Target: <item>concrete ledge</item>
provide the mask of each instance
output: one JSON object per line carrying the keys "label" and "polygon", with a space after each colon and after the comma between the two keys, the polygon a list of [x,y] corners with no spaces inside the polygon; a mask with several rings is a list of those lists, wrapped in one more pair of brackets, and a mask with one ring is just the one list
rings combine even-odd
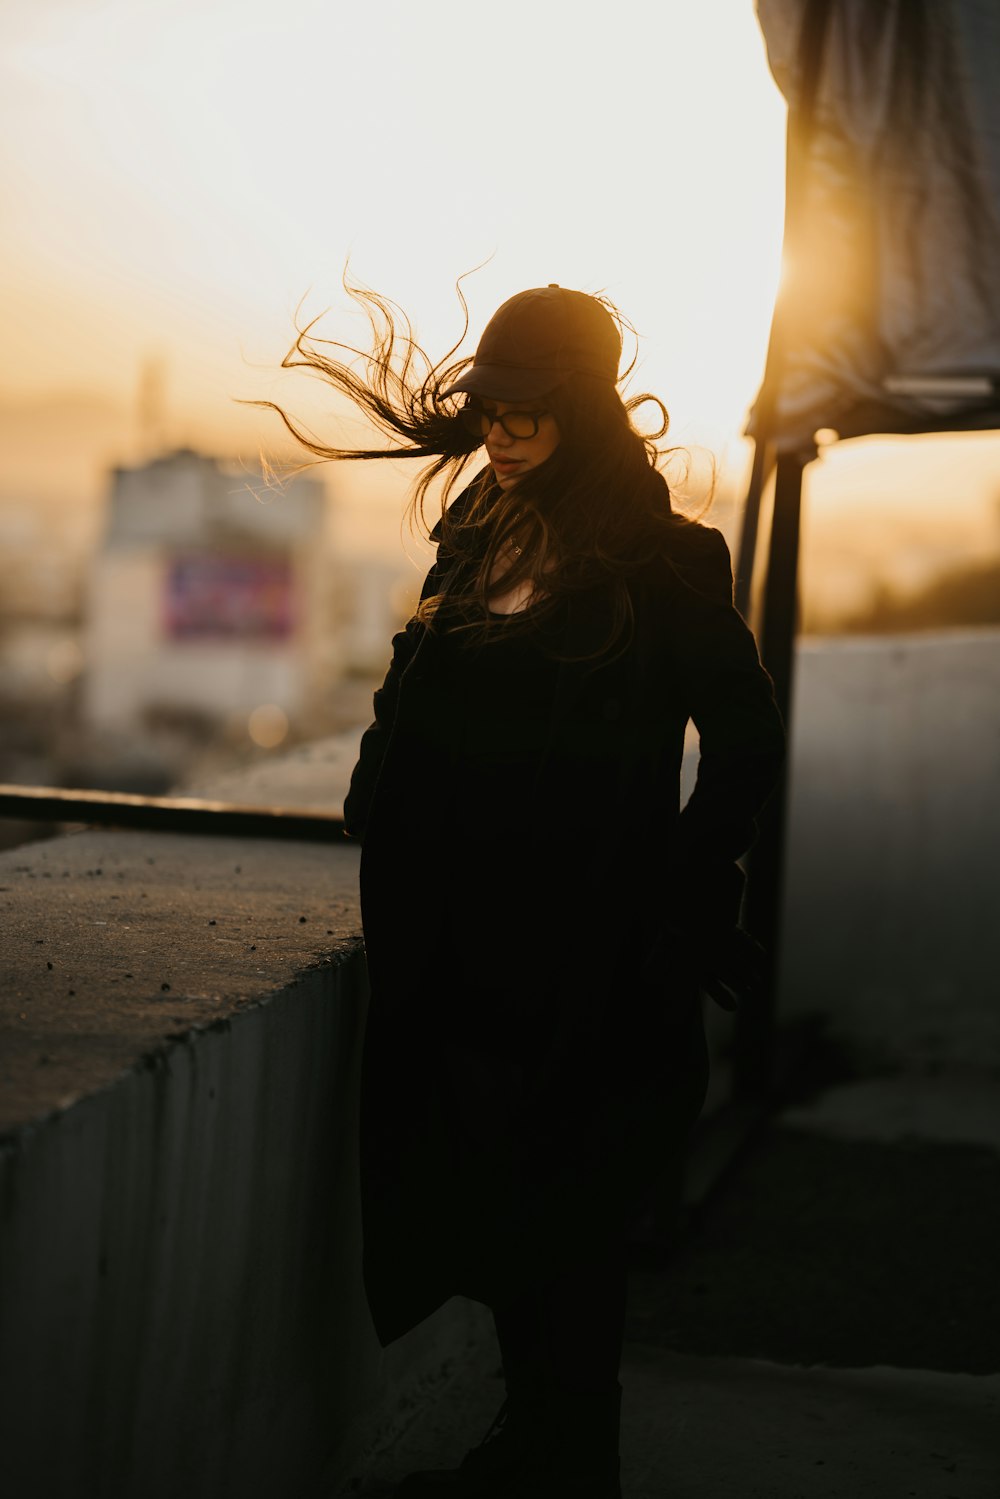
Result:
{"label": "concrete ledge", "polygon": [[2,988],[0,1137],[5,1137],[115,1082],[126,1071],[179,1038],[234,1017],[280,993],[305,972],[361,954],[360,919],[356,890],[358,851],[345,841],[331,847],[159,834],[88,832],[32,845],[0,856],[0,899],[6,943],[0,965]]}
{"label": "concrete ledge", "polygon": [[88,831],[0,855],[0,899],[4,915],[0,1080],[0,1436],[5,1484],[20,1499],[155,1499],[166,1495],[314,1496],[343,1484],[366,1450],[404,1423],[418,1393],[448,1372],[482,1333],[486,1309],[457,1299],[387,1351],[374,1338],[361,1283],[357,1172],[357,1084],[367,993],[356,892],[357,848]]}

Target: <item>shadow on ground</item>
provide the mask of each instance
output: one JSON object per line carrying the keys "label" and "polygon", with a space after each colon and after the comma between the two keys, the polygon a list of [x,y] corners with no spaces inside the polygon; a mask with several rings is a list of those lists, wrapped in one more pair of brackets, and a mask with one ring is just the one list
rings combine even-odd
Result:
{"label": "shadow on ground", "polygon": [[917,1141],[893,1143],[836,1139],[785,1127],[770,1130],[661,1270],[633,1270],[626,1338],[688,1353],[759,1358],[782,1363],[857,1366],[879,1365],[982,1374],[1000,1371],[1000,1280],[995,1269],[1000,1235],[1000,1156],[985,1146]]}

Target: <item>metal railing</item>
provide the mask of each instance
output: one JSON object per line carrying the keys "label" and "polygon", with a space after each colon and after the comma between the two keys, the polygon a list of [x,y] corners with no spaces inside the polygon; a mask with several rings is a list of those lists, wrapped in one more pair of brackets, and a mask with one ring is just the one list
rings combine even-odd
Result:
{"label": "metal railing", "polygon": [[266,807],[187,797],[155,797],[103,791],[0,784],[0,818],[39,822],[82,823],[87,825],[216,836],[281,839],[314,842],[334,842],[347,836],[342,815],[298,807]]}

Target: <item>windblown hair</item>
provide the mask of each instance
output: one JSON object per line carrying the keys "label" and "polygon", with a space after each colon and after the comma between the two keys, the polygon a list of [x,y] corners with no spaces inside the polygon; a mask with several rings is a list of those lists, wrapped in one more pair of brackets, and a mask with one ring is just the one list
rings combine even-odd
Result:
{"label": "windblown hair", "polygon": [[[627,578],[655,555],[670,551],[670,535],[690,523],[673,510],[669,489],[657,466],[669,451],[658,446],[670,422],[660,399],[647,393],[623,399],[617,387],[594,377],[572,376],[539,402],[556,418],[560,440],[553,454],[505,492],[495,481],[489,467],[479,472],[454,504],[449,503],[457,482],[483,442],[468,431],[459,414],[464,399],[441,394],[473,363],[471,357],[456,357],[468,331],[468,308],[459,282],[457,292],[465,320],[460,339],[436,365],[421,349],[407,314],[387,298],[344,281],[345,291],[367,314],[373,338],[368,352],[313,335],[314,322],[300,330],[281,367],[311,370],[344,396],[389,440],[389,447],[343,448],[313,438],[275,401],[253,402],[276,411],[293,437],[318,459],[386,460],[409,457],[429,460],[418,477],[408,508],[410,522],[437,540],[446,590],[422,599],[417,616],[430,625],[446,607],[449,628],[462,628],[480,642],[496,628],[490,601],[529,580],[540,605],[504,619],[503,630],[527,628],[566,597],[601,585],[612,603],[608,637],[593,654],[625,648],[631,633],[633,611]],[[428,490],[443,478],[442,516],[431,532],[425,513]],[[632,413],[649,402],[656,407],[660,422],[651,434],[638,431]],[[630,328],[615,305],[600,298],[620,328]]]}

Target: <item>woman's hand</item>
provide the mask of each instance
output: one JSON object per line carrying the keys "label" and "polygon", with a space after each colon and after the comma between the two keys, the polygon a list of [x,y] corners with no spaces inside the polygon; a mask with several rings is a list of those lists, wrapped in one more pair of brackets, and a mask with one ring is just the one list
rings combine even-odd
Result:
{"label": "woman's hand", "polygon": [[698,964],[699,980],[703,991],[724,1010],[734,1011],[757,994],[766,978],[768,966],[766,950],[745,928],[734,925],[704,964]]}
{"label": "woman's hand", "polygon": [[716,928],[710,936],[703,931],[686,931],[668,924],[662,930],[645,963],[643,973],[645,982],[668,989],[687,978],[724,1010],[732,1012],[757,995],[767,977],[768,967],[766,950],[745,928],[735,924],[721,932]]}

